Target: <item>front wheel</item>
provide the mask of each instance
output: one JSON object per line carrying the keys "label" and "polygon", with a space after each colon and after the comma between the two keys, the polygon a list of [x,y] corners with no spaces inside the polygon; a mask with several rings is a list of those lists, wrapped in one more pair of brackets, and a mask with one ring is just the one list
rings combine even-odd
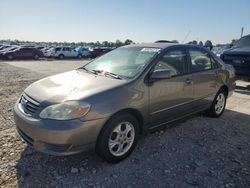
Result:
{"label": "front wheel", "polygon": [[118,162],[128,157],[135,147],[138,139],[139,129],[139,124],[136,118],[133,116],[129,114],[118,114],[109,121],[105,126],[101,132],[98,139],[96,147],[97,153],[105,160],[109,162],[114,163]]}
{"label": "front wheel", "polygon": [[7,58],[9,60],[13,60],[14,59],[13,55],[8,55]]}
{"label": "front wheel", "polygon": [[225,91],[226,90],[220,89],[222,90],[219,90],[215,97],[213,102],[207,114],[212,117],[218,117],[222,115],[225,109],[226,103],[227,95]]}

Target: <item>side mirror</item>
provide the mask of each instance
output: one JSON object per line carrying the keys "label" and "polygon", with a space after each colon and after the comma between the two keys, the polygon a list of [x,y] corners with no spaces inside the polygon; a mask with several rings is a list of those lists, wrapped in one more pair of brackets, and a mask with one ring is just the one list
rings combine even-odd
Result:
{"label": "side mirror", "polygon": [[164,69],[159,69],[161,70],[157,70],[153,71],[150,77],[150,79],[154,80],[163,79],[171,78],[171,75],[170,70]]}

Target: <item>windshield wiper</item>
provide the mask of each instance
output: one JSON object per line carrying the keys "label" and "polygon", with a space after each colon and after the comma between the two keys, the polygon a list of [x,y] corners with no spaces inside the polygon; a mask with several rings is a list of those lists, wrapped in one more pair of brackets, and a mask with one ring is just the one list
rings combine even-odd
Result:
{"label": "windshield wiper", "polygon": [[99,73],[100,73],[105,76],[109,76],[113,78],[122,80],[122,78],[118,75],[114,73],[102,70],[91,70],[98,74]]}
{"label": "windshield wiper", "polygon": [[85,67],[81,67],[78,69],[82,69],[86,71],[86,72],[90,72],[90,73],[98,75],[98,74],[102,74],[106,76],[109,76],[113,78],[122,80],[122,78],[118,75],[117,74],[102,70],[94,70],[86,69]]}
{"label": "windshield wiper", "polygon": [[84,71],[94,74],[98,75],[97,74],[99,73],[94,70],[91,70],[84,68],[86,67],[81,67],[78,69],[81,69],[86,70]]}
{"label": "windshield wiper", "polygon": [[117,74],[105,71],[104,74],[105,75],[107,75],[113,77],[113,78],[122,80],[122,78],[118,75]]}

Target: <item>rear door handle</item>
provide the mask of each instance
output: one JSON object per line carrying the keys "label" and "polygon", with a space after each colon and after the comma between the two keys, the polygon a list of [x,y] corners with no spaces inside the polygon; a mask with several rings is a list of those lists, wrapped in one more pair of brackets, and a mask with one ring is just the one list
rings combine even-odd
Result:
{"label": "rear door handle", "polygon": [[187,85],[188,83],[188,85],[193,83],[193,80],[189,78],[187,78],[185,82]]}

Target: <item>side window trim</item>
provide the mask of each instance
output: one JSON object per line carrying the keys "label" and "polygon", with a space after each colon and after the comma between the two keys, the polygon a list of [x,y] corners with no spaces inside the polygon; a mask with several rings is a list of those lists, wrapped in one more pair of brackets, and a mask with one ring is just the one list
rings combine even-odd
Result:
{"label": "side window trim", "polygon": [[217,67],[212,68],[215,69],[221,68],[221,64],[217,62],[215,58],[211,55],[210,54],[210,59],[214,61],[214,64],[213,62],[211,63]]}

